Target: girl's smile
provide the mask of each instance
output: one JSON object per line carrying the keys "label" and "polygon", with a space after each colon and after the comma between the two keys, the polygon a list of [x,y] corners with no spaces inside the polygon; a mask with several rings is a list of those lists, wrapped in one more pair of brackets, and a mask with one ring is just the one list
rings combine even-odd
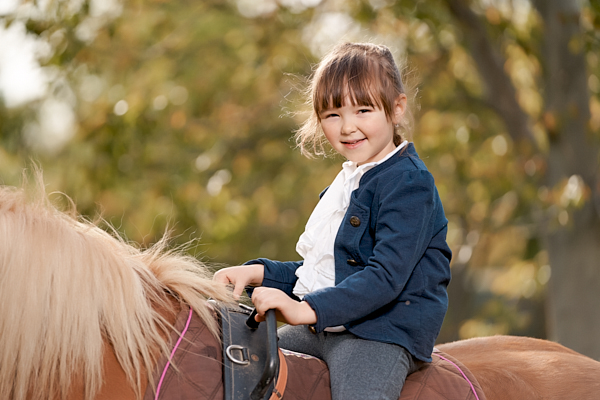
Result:
{"label": "girl's smile", "polygon": [[352,149],[357,148],[362,142],[366,140],[367,139],[358,139],[360,140],[350,141],[342,141],[342,142],[347,148]]}

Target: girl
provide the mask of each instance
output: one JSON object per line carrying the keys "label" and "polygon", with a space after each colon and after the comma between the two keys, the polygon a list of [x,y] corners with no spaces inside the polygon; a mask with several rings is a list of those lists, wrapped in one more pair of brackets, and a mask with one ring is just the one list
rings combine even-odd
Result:
{"label": "girl", "polygon": [[258,285],[250,295],[258,312],[257,320],[262,320],[267,309],[276,309],[281,320],[290,324],[279,329],[280,347],[322,358],[329,365],[333,399],[398,399],[406,376],[417,369],[421,362],[430,362],[432,349],[447,309],[448,302],[446,288],[449,282],[451,253],[446,241],[447,221],[432,177],[418,156],[413,145],[402,138],[401,128],[406,124],[407,99],[398,69],[388,48],[379,45],[346,43],[336,47],[319,63],[311,82],[312,115],[299,130],[296,137],[301,150],[322,153],[323,135],[333,148],[348,160],[342,166],[342,170],[324,193],[309,220],[295,248],[304,260],[299,262],[281,262],[262,258],[218,271],[213,279],[234,286],[234,296],[238,297],[247,285]]}

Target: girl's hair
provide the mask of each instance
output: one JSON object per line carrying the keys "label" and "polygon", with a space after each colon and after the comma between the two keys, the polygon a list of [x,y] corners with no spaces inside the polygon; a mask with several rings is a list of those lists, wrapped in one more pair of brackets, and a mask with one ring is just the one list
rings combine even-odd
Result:
{"label": "girl's hair", "polygon": [[[306,96],[308,105],[312,108],[310,115],[296,132],[295,137],[298,146],[303,154],[309,156],[325,154],[324,146],[326,139],[320,125],[320,113],[325,109],[342,107],[346,94],[354,105],[361,105],[375,107],[384,110],[387,117],[391,121],[395,102],[398,96],[405,93],[405,89],[399,69],[394,60],[392,53],[386,46],[367,43],[344,43],[335,47],[321,60],[309,81]],[[399,124],[395,125],[394,134],[394,142],[397,147],[404,139],[403,133],[408,133],[410,124],[412,119],[408,108]]]}

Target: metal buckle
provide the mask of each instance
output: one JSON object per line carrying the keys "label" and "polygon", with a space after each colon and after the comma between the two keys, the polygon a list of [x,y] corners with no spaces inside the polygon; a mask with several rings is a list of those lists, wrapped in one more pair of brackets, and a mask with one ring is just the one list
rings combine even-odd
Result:
{"label": "metal buckle", "polygon": [[[249,360],[249,356],[247,348],[244,347],[239,345],[231,345],[226,348],[226,354],[229,359],[230,360],[235,363],[239,365],[247,365],[250,363]],[[238,350],[241,352],[242,358],[241,360],[234,357],[232,353],[230,352],[233,350]]]}

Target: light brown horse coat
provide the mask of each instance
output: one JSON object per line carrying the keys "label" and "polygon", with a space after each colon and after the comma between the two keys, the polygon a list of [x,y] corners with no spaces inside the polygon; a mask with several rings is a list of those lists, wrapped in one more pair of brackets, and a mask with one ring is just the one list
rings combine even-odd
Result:
{"label": "light brown horse coat", "polygon": [[460,360],[476,377],[483,389],[488,400],[531,400],[535,399],[554,400],[566,399],[589,400],[600,399],[600,362],[592,359],[551,341],[523,337],[505,336],[494,336],[492,337],[476,338],[436,346],[441,350]]}

